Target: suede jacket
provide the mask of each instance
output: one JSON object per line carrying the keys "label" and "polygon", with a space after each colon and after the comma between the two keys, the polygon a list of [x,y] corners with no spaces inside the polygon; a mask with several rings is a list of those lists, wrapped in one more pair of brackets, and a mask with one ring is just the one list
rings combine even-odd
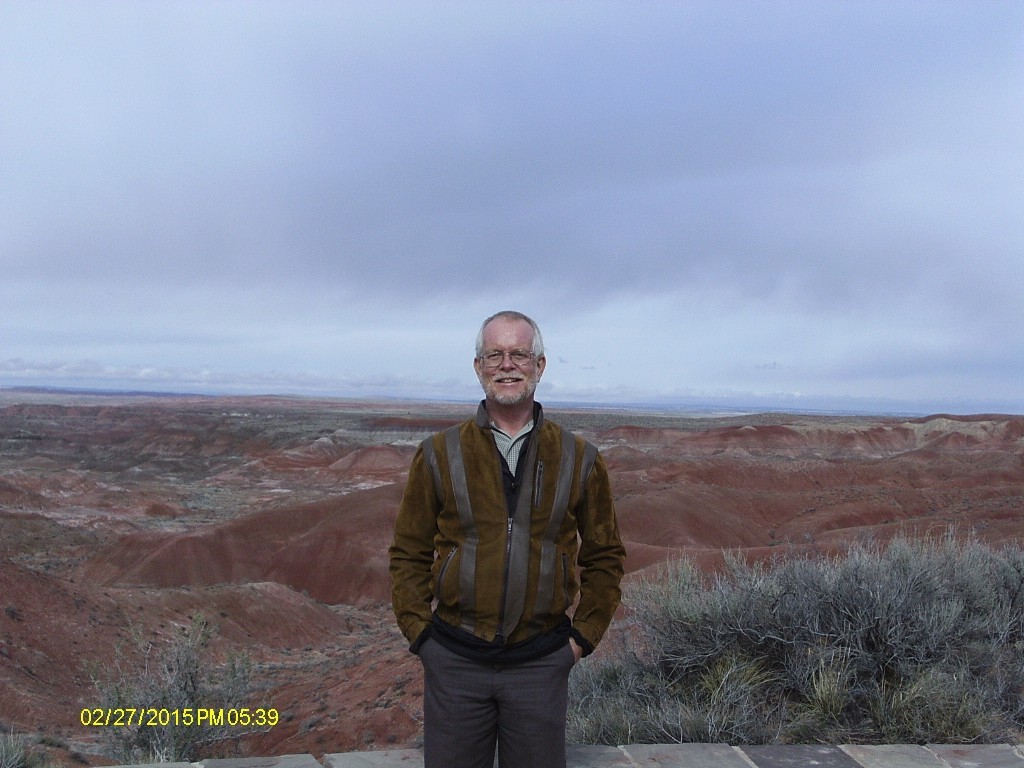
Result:
{"label": "suede jacket", "polygon": [[517,644],[564,625],[577,596],[579,601],[572,615],[572,633],[589,652],[600,641],[619,603],[625,553],[619,534],[606,466],[596,447],[554,423],[545,420],[540,405],[535,405],[535,425],[516,475],[521,479],[515,509],[509,509],[503,478],[503,461],[494,441],[483,402],[475,417],[423,441],[413,458],[389,553],[393,608],[401,631],[415,650],[430,625],[434,610],[438,619],[486,642]]}

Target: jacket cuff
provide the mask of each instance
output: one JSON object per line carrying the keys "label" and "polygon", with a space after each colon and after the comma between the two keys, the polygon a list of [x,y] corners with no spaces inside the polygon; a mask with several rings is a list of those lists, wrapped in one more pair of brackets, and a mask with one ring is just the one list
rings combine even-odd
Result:
{"label": "jacket cuff", "polygon": [[414,654],[418,654],[419,650],[423,644],[428,638],[430,634],[430,626],[428,625],[413,642],[408,649]]}
{"label": "jacket cuff", "polygon": [[570,635],[577,645],[581,648],[583,657],[585,657],[594,652],[594,646],[574,627],[570,629]]}

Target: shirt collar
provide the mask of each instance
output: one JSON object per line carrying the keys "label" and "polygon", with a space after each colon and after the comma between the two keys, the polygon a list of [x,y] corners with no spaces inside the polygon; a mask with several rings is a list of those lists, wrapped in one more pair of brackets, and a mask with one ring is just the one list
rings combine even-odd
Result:
{"label": "shirt collar", "polygon": [[[479,403],[475,419],[476,425],[482,429],[488,429],[492,428],[486,409],[486,398]],[[534,401],[534,413],[532,423],[534,428],[541,426],[544,421],[543,409],[540,403]]]}

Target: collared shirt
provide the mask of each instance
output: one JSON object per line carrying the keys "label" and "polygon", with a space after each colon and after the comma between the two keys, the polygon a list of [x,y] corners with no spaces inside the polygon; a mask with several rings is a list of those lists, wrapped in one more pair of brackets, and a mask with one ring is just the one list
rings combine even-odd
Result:
{"label": "collared shirt", "polygon": [[515,475],[521,450],[529,434],[534,426],[534,419],[532,419],[515,435],[510,435],[491,423],[492,431],[497,447],[504,458],[511,473]]}

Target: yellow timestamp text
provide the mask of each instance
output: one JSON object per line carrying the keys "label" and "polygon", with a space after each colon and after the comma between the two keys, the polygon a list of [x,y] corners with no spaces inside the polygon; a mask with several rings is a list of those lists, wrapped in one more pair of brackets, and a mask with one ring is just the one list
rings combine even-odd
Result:
{"label": "yellow timestamp text", "polygon": [[166,727],[170,726],[195,727],[274,727],[280,722],[280,715],[276,708],[226,708],[206,707],[184,708],[142,707],[96,707],[82,709],[80,715],[81,725],[89,727]]}

